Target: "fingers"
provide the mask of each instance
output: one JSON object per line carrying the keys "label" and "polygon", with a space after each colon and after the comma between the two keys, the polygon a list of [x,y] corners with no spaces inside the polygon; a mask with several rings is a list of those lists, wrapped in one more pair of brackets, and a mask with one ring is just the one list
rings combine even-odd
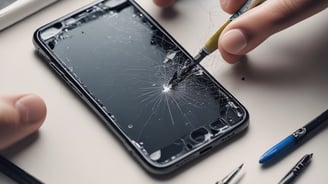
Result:
{"label": "fingers", "polygon": [[171,6],[174,4],[175,0],[153,0],[155,4],[161,7],[165,7],[163,8]]}
{"label": "fingers", "polygon": [[45,119],[46,115],[46,107],[44,101],[39,97],[35,95],[29,94],[24,95],[2,96],[0,98],[0,149],[3,149],[7,147],[29,135],[37,130],[41,125]]}
{"label": "fingers", "polygon": [[[273,1],[268,1],[244,14],[230,23],[221,34],[219,41],[218,46],[223,58],[230,63],[235,63],[245,54],[253,49],[273,34],[282,30],[314,14],[328,7],[328,0],[315,0],[317,1],[309,0],[271,0]],[[231,2],[235,4],[235,1]]]}
{"label": "fingers", "polygon": [[221,8],[226,12],[230,14],[232,14],[238,10],[239,10],[239,8],[248,0],[220,0]]}

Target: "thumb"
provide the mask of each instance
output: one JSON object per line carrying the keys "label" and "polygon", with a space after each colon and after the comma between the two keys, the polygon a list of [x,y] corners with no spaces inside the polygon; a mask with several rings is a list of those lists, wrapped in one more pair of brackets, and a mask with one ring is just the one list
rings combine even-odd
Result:
{"label": "thumb", "polygon": [[163,8],[171,6],[174,4],[175,0],[153,0],[154,3],[160,7],[165,7]]}
{"label": "thumb", "polygon": [[0,96],[0,149],[3,149],[7,147],[29,135],[37,130],[41,125],[45,119],[46,113],[46,107],[44,101],[39,97],[35,95],[29,94],[24,95]]}
{"label": "thumb", "polygon": [[235,63],[244,55],[256,47],[274,33],[278,32],[324,9],[328,7],[328,0],[272,0],[266,2],[261,5],[250,10],[230,23],[221,34],[219,41],[218,46],[223,58],[230,63]]}

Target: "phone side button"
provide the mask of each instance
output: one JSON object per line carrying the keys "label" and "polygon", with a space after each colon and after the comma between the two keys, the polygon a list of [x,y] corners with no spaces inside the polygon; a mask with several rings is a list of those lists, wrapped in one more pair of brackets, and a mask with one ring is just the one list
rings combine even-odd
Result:
{"label": "phone side button", "polygon": [[56,73],[62,77],[64,77],[64,73],[61,71],[59,69],[53,62],[49,62],[49,65]]}
{"label": "phone side button", "polygon": [[37,50],[40,56],[44,58],[46,60],[50,62],[51,60],[47,55],[46,53],[45,55],[45,53],[42,49],[38,48]]}
{"label": "phone side button", "polygon": [[84,97],[84,96],[79,89],[70,82],[69,83],[69,84],[73,89],[80,97]]}
{"label": "phone side button", "polygon": [[84,96],[78,88],[69,80],[66,76],[53,62],[49,62],[50,67],[66,82],[78,95],[82,97]]}
{"label": "phone side button", "polygon": [[85,97],[84,96],[78,88],[64,75],[63,77],[66,83],[81,97]]}

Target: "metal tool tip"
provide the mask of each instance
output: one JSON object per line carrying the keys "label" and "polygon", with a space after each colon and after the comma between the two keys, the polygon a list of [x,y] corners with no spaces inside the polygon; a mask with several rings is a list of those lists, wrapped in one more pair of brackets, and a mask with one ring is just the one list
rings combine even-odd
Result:
{"label": "metal tool tip", "polygon": [[166,93],[170,92],[171,88],[172,90],[172,85],[165,85],[164,83],[163,88],[162,92],[164,93]]}
{"label": "metal tool tip", "polygon": [[173,82],[177,79],[178,75],[178,72],[176,71],[170,80],[167,85],[171,87],[169,88],[171,88],[175,87],[176,83],[177,82]]}

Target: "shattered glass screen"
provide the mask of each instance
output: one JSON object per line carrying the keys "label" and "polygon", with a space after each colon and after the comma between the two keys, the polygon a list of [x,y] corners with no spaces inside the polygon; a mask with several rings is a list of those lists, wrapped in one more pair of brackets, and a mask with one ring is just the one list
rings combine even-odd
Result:
{"label": "shattered glass screen", "polygon": [[46,45],[60,61],[60,63],[80,84],[86,90],[105,108],[114,124],[119,127],[132,143],[149,159],[158,163],[168,163],[198,146],[200,142],[205,142],[243,121],[245,117],[245,112],[231,96],[225,94],[217,83],[213,81],[201,67],[195,68],[192,73],[174,89],[170,89],[167,84],[174,72],[190,62],[190,57],[169,37],[155,26],[146,16],[128,2],[116,9],[108,8],[105,3],[100,3],[83,12],[61,21],[53,26],[60,30],[55,36],[43,36]]}

